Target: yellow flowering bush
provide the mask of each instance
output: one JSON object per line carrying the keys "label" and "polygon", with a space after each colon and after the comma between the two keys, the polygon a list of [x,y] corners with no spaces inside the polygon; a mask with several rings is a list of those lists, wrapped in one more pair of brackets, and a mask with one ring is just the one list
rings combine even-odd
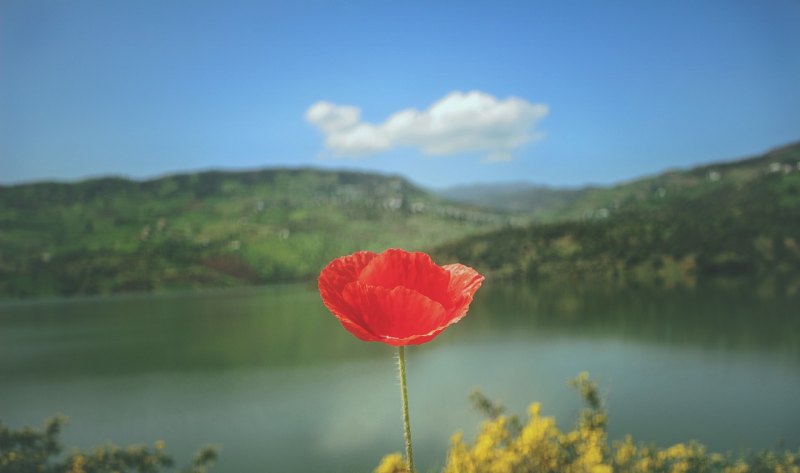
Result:
{"label": "yellow flowering bush", "polygon": [[[166,445],[163,441],[156,441],[153,448],[137,445],[121,448],[110,444],[93,448],[90,452],[73,451],[63,455],[59,438],[60,432],[66,421],[66,417],[55,417],[47,421],[41,430],[32,428],[12,429],[0,423],[0,473],[156,473],[175,472],[173,458],[165,452]],[[217,461],[217,450],[212,446],[200,448],[191,464],[180,471],[182,473],[207,473],[210,467]]]}
{"label": "yellow flowering bush", "polygon": [[406,462],[400,453],[393,453],[388,455],[384,456],[379,466],[375,469],[375,473],[408,473],[408,470]]}
{"label": "yellow flowering bush", "polygon": [[[475,440],[471,445],[465,442],[460,432],[453,436],[443,473],[800,473],[800,451],[778,453],[768,451],[739,458],[715,453],[709,454],[704,446],[696,442],[680,443],[665,449],[637,444],[630,435],[609,444],[607,436],[607,417],[596,385],[584,372],[571,382],[580,392],[588,407],[580,413],[576,428],[566,433],[558,429],[554,418],[543,416],[539,403],[532,404],[529,409],[527,422],[523,425],[517,417],[504,415],[502,408],[493,404],[480,394],[473,394],[473,403],[490,418],[483,423]],[[385,456],[374,473],[406,473],[405,466],[400,453]]]}

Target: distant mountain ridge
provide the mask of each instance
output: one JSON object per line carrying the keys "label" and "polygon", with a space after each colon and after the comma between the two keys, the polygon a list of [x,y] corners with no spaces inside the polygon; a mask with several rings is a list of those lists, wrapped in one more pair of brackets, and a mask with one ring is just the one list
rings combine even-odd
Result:
{"label": "distant mountain ridge", "polygon": [[482,206],[489,209],[527,215],[534,221],[545,222],[593,218],[604,218],[616,211],[637,206],[653,206],[674,195],[703,193],[717,185],[732,184],[737,185],[766,174],[797,169],[799,142],[775,148],[761,155],[740,159],[704,164],[687,169],[675,169],[609,186],[589,186],[577,188],[559,188],[524,182],[468,185],[451,187],[439,192],[443,197],[459,202]]}
{"label": "distant mountain ridge", "polygon": [[453,186],[438,192],[443,197],[458,202],[482,206],[489,209],[527,215],[536,220],[544,220],[555,217],[588,190],[584,188],[560,188],[524,182],[488,184],[474,184]]}

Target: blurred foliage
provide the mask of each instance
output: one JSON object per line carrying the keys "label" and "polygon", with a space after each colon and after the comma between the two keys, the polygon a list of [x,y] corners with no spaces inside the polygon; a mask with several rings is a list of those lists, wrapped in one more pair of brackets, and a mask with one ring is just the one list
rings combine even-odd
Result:
{"label": "blurred foliage", "polygon": [[[489,417],[482,425],[476,439],[470,446],[459,433],[453,436],[443,473],[699,473],[800,473],[800,452],[780,452],[766,451],[741,455],[708,453],[704,446],[696,442],[681,443],[665,448],[635,443],[631,435],[609,444],[607,432],[608,418],[596,385],[584,372],[570,383],[580,392],[588,407],[582,411],[574,429],[568,432],[559,431],[554,418],[542,416],[540,404],[535,403],[530,406],[528,420],[523,424],[518,417],[499,414],[504,408],[490,404],[481,394],[476,406]],[[384,457],[374,473],[407,473],[401,454],[394,453]]]}
{"label": "blurred foliage", "polygon": [[[138,445],[121,448],[111,445],[97,446],[87,453],[74,450],[62,456],[62,447],[58,438],[66,421],[65,417],[56,417],[46,421],[43,429],[24,428],[19,430],[13,430],[0,423],[0,473],[154,473],[174,471],[174,461],[165,451],[165,443],[157,440],[153,448]],[[207,446],[197,452],[191,465],[180,470],[181,473],[206,473],[217,460],[217,449]]]}
{"label": "blurred foliage", "polygon": [[421,250],[458,237],[503,226],[509,217],[459,204],[451,204],[397,177],[306,169],[275,169],[240,173],[212,172],[177,175],[141,182],[117,178],[96,179],[72,184],[44,183],[0,187],[0,296],[20,298],[47,295],[73,295],[184,288],[230,286],[312,279],[330,259],[359,250],[381,251],[392,245]]}
{"label": "blurred foliage", "polygon": [[[444,245],[434,252],[436,259],[465,261],[490,275],[536,280],[595,280],[642,283],[670,286],[682,285],[693,286],[699,278],[718,277],[730,278],[755,277],[762,279],[774,278],[800,288],[800,145],[763,157],[714,167],[715,171],[706,169],[668,174],[609,190],[620,193],[614,204],[589,213],[584,219],[498,230],[487,234],[468,237]],[[650,190],[646,197],[638,192],[649,185]]]}

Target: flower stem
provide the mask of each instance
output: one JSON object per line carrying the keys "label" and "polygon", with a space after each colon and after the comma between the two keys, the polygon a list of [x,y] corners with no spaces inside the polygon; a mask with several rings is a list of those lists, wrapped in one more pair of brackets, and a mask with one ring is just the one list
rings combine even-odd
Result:
{"label": "flower stem", "polygon": [[404,346],[398,346],[398,365],[400,378],[402,399],[402,406],[404,429],[405,436],[406,458],[408,469],[410,473],[414,473],[412,444],[411,439],[407,390]]}

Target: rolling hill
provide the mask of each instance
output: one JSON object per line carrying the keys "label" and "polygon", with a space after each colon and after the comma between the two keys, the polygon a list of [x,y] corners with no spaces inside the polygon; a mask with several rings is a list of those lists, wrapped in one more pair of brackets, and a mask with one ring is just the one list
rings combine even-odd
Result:
{"label": "rolling hill", "polygon": [[72,295],[266,283],[314,278],[322,266],[335,257],[361,249],[382,250],[391,245],[423,250],[455,238],[503,226],[508,217],[460,204],[451,204],[397,176],[302,169],[268,169],[249,172],[210,172],[176,175],[141,182],[118,178],[95,179],[76,183],[42,183],[0,187],[0,296],[17,298],[50,295]]}
{"label": "rolling hill", "polygon": [[246,172],[215,171],[176,175],[143,181],[114,178],[94,179],[76,183],[43,183],[0,187],[0,298],[18,298],[245,285],[314,279],[322,266],[335,257],[363,249],[378,251],[391,247],[432,251],[438,261],[463,261],[493,276],[559,280],[591,279],[686,285],[709,276],[779,278],[800,281],[800,143],[752,158],[663,173],[611,187],[562,190],[531,186],[464,188],[447,196],[465,201],[459,204],[416,186],[399,176],[303,169],[268,169]]}
{"label": "rolling hill", "polygon": [[570,204],[557,222],[532,224],[522,228],[504,229],[447,243],[434,252],[439,259],[467,261],[489,274],[538,280],[594,280],[692,285],[699,279],[711,277],[777,279],[788,281],[793,290],[800,291],[800,143],[745,160],[702,166],[686,171],[675,171],[610,188],[590,190]]}
{"label": "rolling hill", "polygon": [[687,170],[673,170],[610,186],[595,186],[580,188],[557,188],[527,183],[499,184],[483,184],[453,187],[440,192],[442,196],[452,200],[481,206],[498,211],[503,211],[526,216],[537,222],[549,222],[604,218],[615,213],[635,208],[656,208],[676,198],[700,198],[707,193],[716,192],[720,187],[740,186],[769,174],[795,172],[800,161],[800,142],[774,149],[762,155],[744,159],[703,165]]}

